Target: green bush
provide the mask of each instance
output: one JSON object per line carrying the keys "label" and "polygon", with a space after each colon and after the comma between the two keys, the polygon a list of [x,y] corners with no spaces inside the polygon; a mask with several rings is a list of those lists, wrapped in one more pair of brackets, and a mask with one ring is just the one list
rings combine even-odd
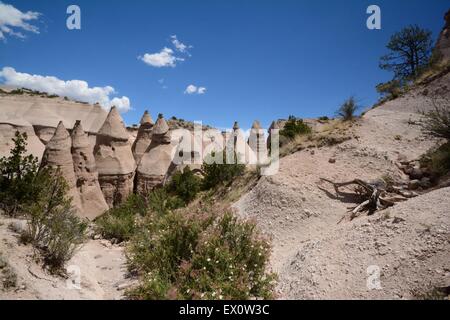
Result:
{"label": "green bush", "polygon": [[330,120],[328,116],[323,116],[318,118],[320,119],[318,120],[323,121],[329,121]]}
{"label": "green bush", "polygon": [[67,197],[68,186],[59,171],[52,171],[48,169],[43,169],[38,174],[36,179],[41,191],[36,198],[35,201],[24,208],[24,212],[28,220],[27,229],[22,236],[23,242],[30,242],[43,253],[45,263],[53,271],[59,271],[68,260],[73,256],[75,252],[84,241],[86,237],[87,224],[77,217],[74,209],[71,203],[71,198]]}
{"label": "green bush", "polygon": [[426,112],[422,112],[423,117],[420,123],[423,132],[428,135],[439,138],[450,140],[450,106],[447,100],[441,99],[443,100],[433,99],[432,102],[433,106],[433,110]]}
{"label": "green bush", "polygon": [[443,145],[436,150],[435,151],[431,151],[422,156],[420,160],[421,167],[426,168],[431,175],[434,181],[436,180],[443,176],[444,176],[450,172],[450,142]]}
{"label": "green bush", "polygon": [[201,188],[201,179],[192,172],[189,167],[185,167],[183,171],[175,173],[166,188],[168,192],[177,195],[186,205],[194,199]]}
{"label": "green bush", "polygon": [[[238,176],[242,175],[245,170],[245,165],[241,164],[237,162],[230,164],[226,163],[226,152],[222,152],[217,155],[217,157],[222,159],[222,164],[211,161],[211,159],[216,158],[214,153],[208,155],[203,164],[202,169],[204,176],[202,185],[204,190],[208,190],[219,186],[228,184],[234,180]],[[239,160],[236,158],[235,156],[235,160]]]}
{"label": "green bush", "polygon": [[268,243],[258,235],[253,224],[239,221],[229,213],[217,218],[213,214],[195,215],[189,215],[178,212],[170,212],[168,215],[150,217],[132,240],[127,252],[129,267],[131,271],[137,271],[142,277],[142,283],[136,288],[127,293],[130,298],[135,299],[245,299],[260,298],[269,299],[273,297],[274,275],[266,272],[270,249]]}
{"label": "green bush", "polygon": [[141,195],[132,194],[127,199],[127,200],[118,206],[109,210],[103,215],[96,219],[97,232],[102,235],[105,239],[115,239],[119,242],[121,242],[129,240],[136,230],[137,219],[146,215],[148,209],[148,205],[145,199]]}
{"label": "green bush", "polygon": [[285,124],[282,130],[280,130],[280,135],[289,139],[293,139],[298,135],[304,134],[308,134],[312,132],[311,128],[303,121],[303,119],[296,118],[296,117],[291,115],[288,120]]}
{"label": "green bush", "polygon": [[360,107],[357,105],[355,97],[351,97],[348,99],[342,104],[337,112],[337,115],[341,117],[344,121],[348,121],[352,120],[355,116],[356,112]]}
{"label": "green bush", "polygon": [[9,157],[2,157],[0,160],[0,206],[7,214],[12,216],[18,213],[23,207],[33,202],[36,198],[40,190],[35,182],[38,170],[38,159],[31,155],[26,156],[27,134],[16,131],[15,136],[13,139],[14,144]]}

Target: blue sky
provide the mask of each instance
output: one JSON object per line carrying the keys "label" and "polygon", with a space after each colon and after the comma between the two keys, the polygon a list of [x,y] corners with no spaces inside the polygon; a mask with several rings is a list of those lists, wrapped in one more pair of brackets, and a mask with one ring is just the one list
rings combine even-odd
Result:
{"label": "blue sky", "polygon": [[[302,117],[332,116],[341,102],[351,95],[356,95],[362,105],[369,106],[377,100],[375,85],[390,78],[391,74],[378,68],[379,57],[385,53],[385,46],[391,34],[409,24],[416,23],[431,30],[435,40],[443,26],[443,16],[448,8],[448,0],[391,0],[387,1],[341,0],[304,1],[282,0],[246,0],[110,1],[0,0],[5,4],[10,4],[22,12],[32,11],[41,13],[38,18],[28,22],[39,28],[39,33],[24,31],[25,39],[6,34],[6,40],[0,42],[0,68],[12,66],[17,72],[54,77],[63,80],[85,80],[92,87],[113,86],[118,97],[127,96],[131,103],[131,110],[122,114],[127,124],[137,123],[144,110],[148,109],[154,118],[161,112],[167,117],[174,115],[180,118],[196,120],[219,127],[231,127],[234,120],[238,120],[242,127],[249,127],[254,119],[259,119],[266,128],[273,119],[284,118],[291,114]],[[137,57],[160,52],[165,46],[173,51],[173,55],[185,61],[175,61],[176,67],[154,67],[143,62]],[[380,6],[382,14],[382,30],[368,30],[366,26],[366,9],[371,3]],[[77,4],[81,9],[81,30],[67,30],[66,25],[66,8],[71,4]],[[188,54],[176,50],[171,41],[172,34],[184,44],[193,46]],[[185,90],[190,84],[207,89],[203,94],[185,94]]]}

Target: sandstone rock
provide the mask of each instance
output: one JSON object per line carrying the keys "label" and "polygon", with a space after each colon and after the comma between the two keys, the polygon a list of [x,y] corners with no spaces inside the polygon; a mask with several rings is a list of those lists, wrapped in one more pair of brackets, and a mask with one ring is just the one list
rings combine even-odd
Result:
{"label": "sandstone rock", "polygon": [[248,144],[255,154],[257,162],[257,164],[261,164],[266,163],[268,159],[267,152],[267,146],[264,133],[259,121],[254,121],[254,122],[250,131],[249,139],[248,140]]}
{"label": "sandstone rock", "polygon": [[256,156],[252,149],[249,146],[245,138],[244,133],[240,128],[238,122],[235,122],[233,126],[233,131],[230,135],[226,143],[226,152],[231,152],[234,150],[239,163],[242,164],[256,164]]}
{"label": "sandstone rock", "polygon": [[68,195],[73,198],[72,203],[81,217],[82,213],[82,207],[79,193],[76,184],[77,179],[76,179],[71,151],[71,147],[72,145],[70,136],[68,132],[61,121],[60,121],[53,136],[47,144],[44,153],[41,164],[41,167],[48,167],[54,169],[59,169],[62,176],[66,181],[69,188]]}
{"label": "sandstone rock", "polygon": [[281,130],[280,129],[279,125],[277,121],[273,121],[270,127],[269,126],[268,134],[267,145],[267,149],[271,150],[271,142],[274,131],[275,132],[279,130]]}
{"label": "sandstone rock", "polygon": [[445,25],[438,39],[436,46],[436,50],[442,55],[442,59],[445,61],[449,61],[450,59],[450,9],[445,15],[444,19],[445,21]]}
{"label": "sandstone rock", "polygon": [[140,194],[146,194],[157,186],[163,184],[166,180],[167,176],[175,169],[172,163],[175,150],[175,146],[171,141],[171,135],[167,124],[162,115],[160,115],[153,129],[152,140],[147,152],[143,156],[137,168],[136,188],[136,192]]}
{"label": "sandstone rock", "polygon": [[124,201],[133,190],[133,181],[136,164],[131,150],[131,146],[128,140],[129,136],[121,117],[115,107],[112,107],[103,125],[97,134],[96,143],[94,150],[95,159],[99,176],[99,182],[107,204],[111,207]]}
{"label": "sandstone rock", "polygon": [[[182,171],[185,167],[189,167],[193,171],[197,173],[201,173],[201,168],[203,161],[202,152],[203,144],[202,137],[193,133],[189,130],[183,129],[179,129],[171,132],[171,139],[173,144],[176,144],[173,160],[173,165],[178,170]],[[215,145],[210,145],[211,148],[215,147]]]}
{"label": "sandstone rock", "polygon": [[83,209],[82,216],[92,220],[94,219],[109,209],[109,207],[105,200],[98,181],[98,172],[96,167],[95,160],[91,150],[88,137],[83,129],[80,121],[77,121],[72,132],[72,155],[74,166],[75,175],[77,180],[76,184],[79,192]]}
{"label": "sandstone rock", "polygon": [[27,134],[27,146],[26,155],[32,155],[38,158],[39,162],[42,158],[42,156],[45,149],[45,146],[35,134],[33,127],[27,125],[23,126],[14,125],[10,124],[0,124],[0,157],[7,157],[10,155],[10,151],[14,146],[13,138],[15,137],[15,132],[17,131]]}
{"label": "sandstone rock", "polygon": [[148,111],[145,111],[141,119],[139,128],[136,139],[133,144],[132,151],[136,162],[138,165],[143,155],[147,150],[151,143],[152,131],[154,124],[152,119]]}

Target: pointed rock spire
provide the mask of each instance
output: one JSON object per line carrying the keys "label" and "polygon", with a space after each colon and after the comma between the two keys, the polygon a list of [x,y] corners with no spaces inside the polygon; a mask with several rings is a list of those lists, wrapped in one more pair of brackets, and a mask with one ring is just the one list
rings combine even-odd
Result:
{"label": "pointed rock spire", "polygon": [[164,143],[168,144],[169,143],[171,138],[169,132],[169,127],[167,123],[162,114],[159,114],[156,122],[153,128],[152,135],[152,140],[156,143],[154,144]]}
{"label": "pointed rock spire", "polygon": [[152,138],[152,131],[154,126],[153,121],[148,111],[146,110],[143,115],[140,122],[140,126],[138,130],[137,136],[132,147],[132,151],[136,162],[138,165],[143,155],[147,150],[150,145]]}
{"label": "pointed rock spire", "polygon": [[262,129],[260,122],[257,120],[255,120],[252,125],[252,129],[258,130]]}
{"label": "pointed rock spire", "polygon": [[104,123],[98,132],[98,135],[106,136],[116,140],[121,140],[126,141],[129,139],[129,135],[121,117],[115,106],[113,106],[107,116]]}
{"label": "pointed rock spire", "polygon": [[137,193],[142,194],[146,194],[157,186],[163,184],[172,169],[172,161],[174,154],[175,146],[171,142],[171,136],[168,125],[160,113],[153,129],[152,134],[152,140],[147,150],[142,157],[137,169],[136,188]]}
{"label": "pointed rock spire", "polygon": [[81,121],[77,120],[74,127],[71,135],[72,139],[72,155],[74,166],[74,170],[76,178],[76,184],[80,197],[83,210],[82,211],[82,216],[92,220],[104,213],[109,208],[105,200],[98,181],[98,174],[95,162],[95,159],[92,152],[87,134],[85,133],[81,124]]}
{"label": "pointed rock spire", "polygon": [[64,126],[62,121],[60,120],[53,136],[47,144],[44,153],[41,163],[41,167],[46,167],[54,169],[59,169],[62,176],[65,180],[69,189],[68,193],[71,198],[72,196],[72,203],[80,216],[82,213],[82,208],[80,198],[80,196],[76,187],[76,179],[71,151],[71,141],[69,133]]}
{"label": "pointed rock spire", "polygon": [[250,133],[248,141],[250,147],[253,151],[255,153],[257,164],[260,164],[267,159],[267,149],[264,132],[259,121],[255,120],[250,131]]}
{"label": "pointed rock spire", "polygon": [[160,114],[159,113],[158,118],[154,127],[153,132],[154,135],[164,135],[168,133],[169,129],[169,127],[167,123],[162,114]]}
{"label": "pointed rock spire", "polygon": [[99,182],[106,201],[110,207],[120,203],[126,199],[133,189],[133,182],[134,172],[136,165],[129,140],[129,136],[122,119],[115,107],[112,107],[105,121],[97,135],[96,144],[94,148],[94,154],[99,176]]}
{"label": "pointed rock spire", "polygon": [[145,111],[140,121],[140,124],[143,125],[153,125],[154,123],[152,118],[151,117],[150,112],[149,114],[148,110],[145,110]]}

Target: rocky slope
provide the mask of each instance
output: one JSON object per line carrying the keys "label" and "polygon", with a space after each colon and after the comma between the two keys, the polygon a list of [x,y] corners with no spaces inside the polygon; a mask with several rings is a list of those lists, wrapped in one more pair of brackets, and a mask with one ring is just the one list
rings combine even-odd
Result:
{"label": "rocky slope", "polygon": [[[388,175],[406,183],[409,179],[398,167],[397,162],[402,159],[415,160],[438,142],[423,136],[416,122],[419,118],[419,111],[429,110],[432,106],[429,95],[438,91],[445,99],[450,99],[450,73],[424,87],[416,88],[402,97],[367,112],[349,131],[353,139],[334,146],[302,150],[280,160],[280,172],[273,176],[263,177],[254,189],[240,199],[235,206],[241,217],[254,219],[273,240],[272,268],[280,274],[279,293],[281,298],[295,299],[310,298],[391,298],[409,297],[412,289],[433,285],[449,285],[450,274],[448,268],[450,219],[448,189],[439,190],[407,201],[370,218],[364,217],[351,222],[345,221],[338,223],[346,213],[348,207],[357,203],[353,196],[337,197],[333,188],[319,181],[322,177],[337,181],[347,181],[357,178],[372,180]],[[381,270],[382,290],[368,290],[366,286],[367,268],[372,265],[378,265]],[[382,220],[382,215],[390,215],[392,219]],[[402,223],[392,223],[393,218],[399,218]],[[425,230],[429,230],[426,238],[420,235]]]}

